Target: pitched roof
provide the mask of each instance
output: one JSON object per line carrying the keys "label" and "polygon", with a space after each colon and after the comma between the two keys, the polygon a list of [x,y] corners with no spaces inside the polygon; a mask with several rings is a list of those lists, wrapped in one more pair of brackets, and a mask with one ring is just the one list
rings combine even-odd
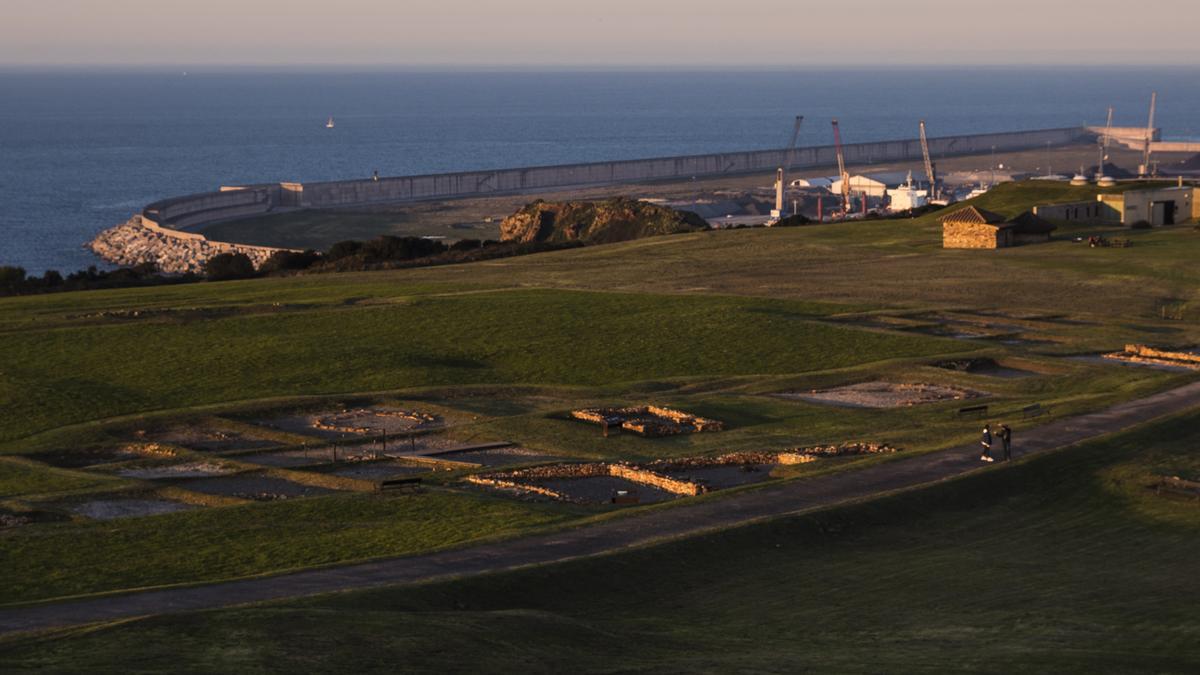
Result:
{"label": "pitched roof", "polygon": [[1016,232],[1022,234],[1048,234],[1058,227],[1028,210],[1010,221],[1015,227]]}
{"label": "pitched roof", "polygon": [[977,224],[1000,225],[1006,220],[1003,216],[974,206],[970,206],[955,211],[938,219],[941,223],[951,222],[960,223]]}

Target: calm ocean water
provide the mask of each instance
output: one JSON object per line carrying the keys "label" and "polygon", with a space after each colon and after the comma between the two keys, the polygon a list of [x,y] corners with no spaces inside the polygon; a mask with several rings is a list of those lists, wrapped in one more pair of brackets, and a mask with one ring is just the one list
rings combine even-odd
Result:
{"label": "calm ocean water", "polygon": [[[1159,123],[1171,137],[1200,136],[1200,70],[1027,70],[892,71],[668,73],[190,73],[0,73],[0,264],[20,265],[37,274],[46,269],[75,270],[98,262],[82,245],[98,231],[123,220],[149,202],[168,196],[211,190],[224,183],[338,179],[369,176],[373,169],[391,175],[781,147],[787,144],[794,114],[807,116],[800,144],[830,144],[829,118],[839,117],[846,142],[915,137],[917,119],[927,119],[932,136],[1103,123],[1107,105],[1115,106],[1118,125],[1145,125],[1150,91],[1159,90]],[[332,114],[337,129],[323,128]]]}

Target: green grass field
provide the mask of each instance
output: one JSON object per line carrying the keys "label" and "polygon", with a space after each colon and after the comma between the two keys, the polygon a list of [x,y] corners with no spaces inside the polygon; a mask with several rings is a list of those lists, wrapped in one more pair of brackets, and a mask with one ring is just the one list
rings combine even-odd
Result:
{"label": "green grass field", "polygon": [[1200,513],[1194,501],[1159,496],[1144,487],[1157,475],[1200,475],[1200,462],[1191,450],[1200,440],[1200,417],[1193,414],[1053,455],[913,493],[622,554],[524,571],[424,586],[153,619],[38,638],[10,639],[0,647],[8,671],[31,669],[148,672],[164,666],[183,673],[264,670],[444,672],[466,662],[485,664],[488,672],[795,672],[809,669],[842,672],[1192,672],[1199,666],[1200,616],[1196,615],[1194,561],[1200,553]]}
{"label": "green grass field", "polygon": [[[933,214],[919,219],[676,235],[467,265],[368,273],[318,275],[0,299],[0,516],[37,513],[42,520],[0,530],[1,604],[231,579],[424,551],[576,524],[605,515],[604,509],[529,503],[462,490],[454,472],[431,476],[425,493],[393,497],[362,493],[204,508],[150,517],[95,521],[73,515],[64,505],[101,496],[159,494],[162,484],[115,477],[111,468],[59,469],[36,462],[39,453],[122,446],[144,429],[208,420],[240,430],[277,411],[388,401],[442,413],[456,442],[508,440],[565,459],[635,460],[856,441],[890,442],[905,449],[900,455],[802,465],[773,475],[800,479],[969,443],[979,424],[956,415],[962,401],[886,409],[840,408],[773,396],[872,380],[950,385],[981,393],[991,419],[1029,425],[1090,411],[1192,381],[1195,375],[1076,360],[1132,342],[1180,345],[1200,343],[1200,234],[1190,226],[1126,232],[1131,248],[1093,249],[1072,240],[1104,228],[1064,227],[1052,243],[995,251],[944,251]],[[401,662],[432,671],[471,657],[500,670],[676,671],[915,670],[1187,670],[1180,646],[1200,631],[1181,600],[1196,542],[1196,507],[1150,497],[1140,483],[1154,472],[1196,476],[1191,417],[1003,471],[820,516],[772,523],[606,559],[415,589],[149,621],[57,638],[6,642],[8,669],[76,670],[91,653],[94,668],[115,670],[122,650],[145,656],[126,670],[153,669],[174,648],[191,670],[378,669]],[[650,440],[625,434],[604,438],[598,428],[563,419],[572,407],[649,403],[670,405],[727,422],[727,431]],[[1086,198],[1088,192],[1048,183],[999,186],[978,203],[1011,216],[1034,202]],[[934,361],[983,356],[1028,373],[1013,379],[934,368]],[[1036,402],[1050,411],[1040,422],[1023,422],[1020,409]],[[262,430],[281,444],[297,444],[296,435]]]}

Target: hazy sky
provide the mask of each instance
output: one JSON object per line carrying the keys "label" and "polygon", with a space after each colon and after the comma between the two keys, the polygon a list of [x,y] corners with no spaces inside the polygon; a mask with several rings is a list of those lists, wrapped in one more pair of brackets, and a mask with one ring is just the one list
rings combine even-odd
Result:
{"label": "hazy sky", "polygon": [[1195,27],[1200,24],[1200,0],[821,0],[245,0],[0,0],[0,64],[7,66],[72,65],[228,65],[539,66],[690,66],[701,67],[943,64],[1200,64]]}

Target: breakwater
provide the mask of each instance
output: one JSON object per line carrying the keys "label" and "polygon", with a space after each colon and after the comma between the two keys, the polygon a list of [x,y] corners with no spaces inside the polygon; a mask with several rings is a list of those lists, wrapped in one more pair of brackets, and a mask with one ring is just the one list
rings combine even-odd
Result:
{"label": "breakwater", "polygon": [[[770,172],[783,165],[792,170],[816,169],[837,164],[834,146],[811,146],[791,150],[781,149],[464,172],[309,183],[289,182],[221,187],[220,191],[170,198],[147,205],[140,214],[140,227],[151,228],[147,233],[129,230],[139,223],[126,223],[122,236],[137,242],[170,246],[175,243],[171,231],[185,235],[178,241],[193,251],[188,260],[203,262],[203,250],[224,248],[220,242],[194,243],[204,236],[181,231],[215,222],[293,210],[349,207],[376,204],[506,194],[520,194],[546,190]],[[929,138],[931,154],[936,158],[1025,150],[1095,141],[1095,132],[1083,127]],[[920,160],[923,154],[918,139],[846,144],[844,150],[847,164],[852,167]],[[124,262],[112,245],[98,249],[93,241],[93,250],[110,261]],[[152,245],[142,255],[143,261],[155,259]]]}

